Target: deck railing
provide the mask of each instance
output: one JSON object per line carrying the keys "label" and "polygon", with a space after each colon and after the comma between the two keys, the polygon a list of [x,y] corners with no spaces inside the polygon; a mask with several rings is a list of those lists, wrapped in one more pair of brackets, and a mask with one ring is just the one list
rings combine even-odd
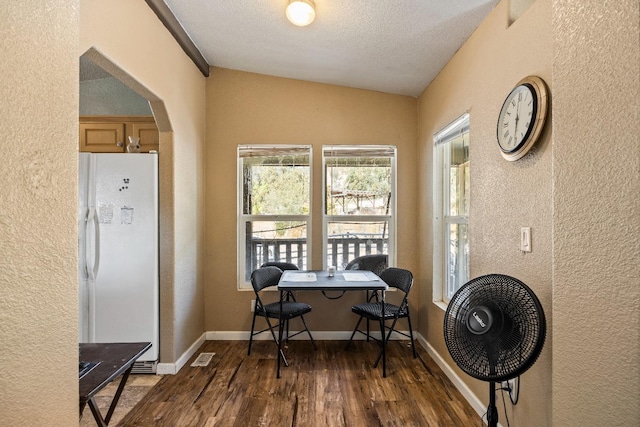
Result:
{"label": "deck railing", "polygon": [[[249,273],[265,262],[272,261],[289,262],[295,264],[301,269],[307,269],[307,250],[306,239],[302,238],[296,239],[265,239],[253,238],[250,243],[251,248],[247,253],[246,265]],[[350,260],[362,255],[384,253],[388,253],[388,238],[383,238],[378,234],[349,234],[329,236],[329,245],[326,264],[336,266],[338,270],[343,269]]]}

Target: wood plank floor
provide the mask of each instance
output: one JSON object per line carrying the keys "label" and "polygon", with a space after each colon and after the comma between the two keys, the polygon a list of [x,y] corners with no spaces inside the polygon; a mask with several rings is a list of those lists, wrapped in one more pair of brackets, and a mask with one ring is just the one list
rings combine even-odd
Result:
{"label": "wood plank floor", "polygon": [[[355,341],[349,351],[344,351],[345,341],[318,341],[318,350],[314,351],[309,341],[291,341],[285,351],[290,367],[283,367],[281,378],[276,378],[275,346],[273,341],[255,341],[251,356],[247,356],[248,341],[207,341],[177,375],[165,375],[118,425],[123,426],[205,426],[295,426],[299,427],[332,426],[482,426],[480,418],[426,352],[417,344],[419,358],[413,359],[408,341],[393,341],[388,345],[387,378],[382,378],[381,368],[373,369],[372,364],[378,353],[378,346],[373,342]],[[201,351],[216,353],[208,367],[190,367],[191,363]]]}

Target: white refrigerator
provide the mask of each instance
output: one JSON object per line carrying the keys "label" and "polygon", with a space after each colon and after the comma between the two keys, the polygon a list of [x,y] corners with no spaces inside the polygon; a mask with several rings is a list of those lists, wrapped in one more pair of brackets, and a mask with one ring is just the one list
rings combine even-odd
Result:
{"label": "white refrigerator", "polygon": [[139,358],[133,370],[137,372],[155,372],[159,351],[159,255],[158,202],[158,155],[154,153],[128,153],[124,154],[98,153],[79,153],[79,228],[79,342],[152,342],[152,347]]}

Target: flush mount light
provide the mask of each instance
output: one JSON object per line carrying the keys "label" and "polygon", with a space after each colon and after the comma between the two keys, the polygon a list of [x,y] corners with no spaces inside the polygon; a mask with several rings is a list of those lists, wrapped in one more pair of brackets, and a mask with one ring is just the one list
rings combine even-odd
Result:
{"label": "flush mount light", "polygon": [[289,21],[295,25],[300,26],[306,26],[313,22],[315,15],[315,5],[313,0],[290,0],[289,4],[286,9],[286,15]]}

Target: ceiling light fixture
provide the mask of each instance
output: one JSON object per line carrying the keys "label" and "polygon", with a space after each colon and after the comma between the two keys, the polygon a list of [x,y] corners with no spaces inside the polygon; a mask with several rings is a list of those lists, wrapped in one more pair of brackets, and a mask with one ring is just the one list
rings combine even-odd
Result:
{"label": "ceiling light fixture", "polygon": [[305,26],[311,24],[315,17],[315,5],[313,0],[290,0],[289,4],[286,9],[286,16],[290,22],[297,26]]}

